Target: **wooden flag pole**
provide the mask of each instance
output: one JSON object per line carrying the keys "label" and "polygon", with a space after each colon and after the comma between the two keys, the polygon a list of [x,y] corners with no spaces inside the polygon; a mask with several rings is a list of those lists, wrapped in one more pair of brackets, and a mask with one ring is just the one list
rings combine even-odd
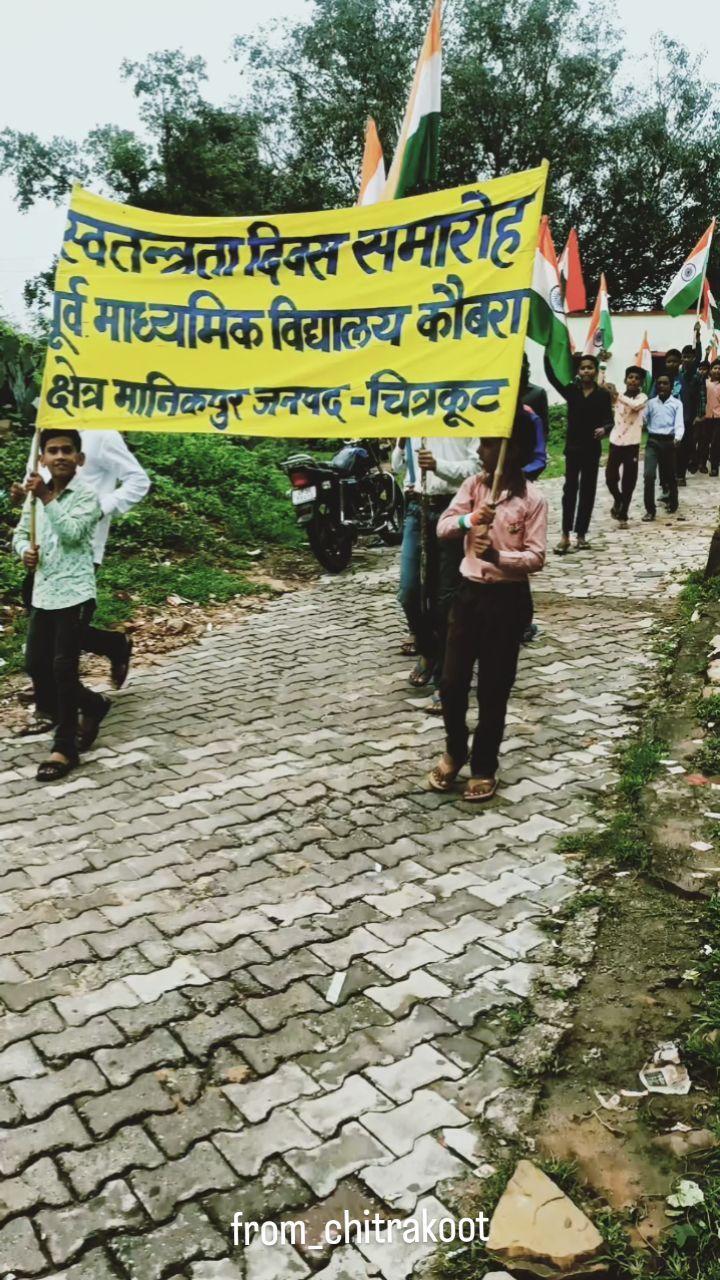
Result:
{"label": "wooden flag pole", "polygon": [[509,440],[509,437],[504,437],[501,442],[498,458],[493,478],[493,483],[491,493],[491,504],[495,505],[499,499],[502,476],[505,465]]}
{"label": "wooden flag pole", "polygon": [[[30,510],[29,535],[30,546],[32,550],[37,550],[37,497],[33,494],[31,498]],[[37,473],[39,453],[39,445],[40,433],[36,428],[31,451],[30,470],[31,474]]]}

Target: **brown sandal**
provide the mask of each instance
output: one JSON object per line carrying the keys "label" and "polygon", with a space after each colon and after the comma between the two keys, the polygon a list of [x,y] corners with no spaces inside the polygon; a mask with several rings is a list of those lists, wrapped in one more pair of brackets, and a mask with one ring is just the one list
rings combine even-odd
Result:
{"label": "brown sandal", "polygon": [[422,688],[426,686],[432,678],[433,672],[433,664],[426,658],[419,656],[417,661],[408,679],[411,686],[415,688]]}
{"label": "brown sandal", "polygon": [[427,776],[427,782],[430,788],[438,792],[446,793],[452,789],[459,774],[464,766],[464,761],[456,767],[446,768],[442,768],[443,761],[445,758],[444,756],[439,763],[433,768]]}
{"label": "brown sandal", "polygon": [[472,803],[485,803],[491,800],[497,792],[498,782],[496,777],[490,778],[473,778],[471,777],[462,795],[462,799]]}
{"label": "brown sandal", "polygon": [[417,648],[414,638],[411,637],[402,642],[399,652],[402,656],[417,656]]}

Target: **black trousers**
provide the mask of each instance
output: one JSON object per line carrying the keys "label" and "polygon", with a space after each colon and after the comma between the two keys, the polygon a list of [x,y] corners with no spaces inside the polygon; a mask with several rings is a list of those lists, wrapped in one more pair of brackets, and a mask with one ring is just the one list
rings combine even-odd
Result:
{"label": "black trousers", "polygon": [[[103,630],[88,624],[86,628],[83,646],[84,651],[108,658],[111,663],[120,663],[126,658],[127,640],[123,632]],[[32,608],[32,596],[34,577],[33,573],[27,573],[21,585],[21,597],[26,610],[29,614]],[[96,572],[101,566],[96,565]]]}
{"label": "black trousers", "polygon": [[498,767],[498,755],[504,732],[508,701],[516,676],[518,657],[523,635],[532,617],[532,601],[528,582],[483,584],[463,579],[450,612],[444,666],[440,688],[446,733],[447,755],[457,764],[466,760],[468,744],[467,712],[474,665],[478,662],[477,689],[478,715],[470,757],[471,773],[477,777],[493,777]]}
{"label": "black trousers", "polygon": [[660,476],[668,495],[668,511],[675,512],[678,506],[678,489],[675,465],[675,445],[673,437],[668,437],[648,435],[645,452],[644,465],[644,500],[646,511],[652,515],[656,515],[655,487],[657,470],[660,469]]}
{"label": "black trousers", "polygon": [[610,443],[606,470],[606,484],[615,502],[620,520],[627,520],[632,497],[636,486],[639,466],[639,445],[615,445]]}
{"label": "black trousers", "polygon": [[563,520],[563,532],[566,537],[573,531],[580,537],[585,537],[588,531],[596,497],[599,464],[601,455],[601,445],[599,441],[591,449],[567,450],[565,464],[565,479],[562,502]]}
{"label": "black trousers", "polygon": [[79,680],[79,660],[95,605],[94,599],[65,609],[47,610],[32,607],[26,647],[26,669],[33,682],[37,712],[47,716],[56,726],[52,749],[74,759],[77,754],[76,740],[79,711],[93,718],[100,715],[105,703],[100,695],[84,687]]}
{"label": "black trousers", "polygon": [[688,470],[692,471],[696,470],[698,463],[699,430],[693,420],[689,424],[685,424],[684,434],[675,452],[675,468],[676,478],[685,478]]}
{"label": "black trousers", "polygon": [[451,607],[460,579],[459,568],[463,555],[464,538],[437,539],[437,522],[451,499],[449,494],[447,500],[433,505],[428,512],[427,598],[428,608],[423,611],[421,588],[422,514],[420,502],[409,500],[406,511],[401,556],[401,567],[398,599],[405,614],[409,629],[415,637],[418,653],[433,665],[435,681],[439,681],[443,666],[448,619]]}
{"label": "black trousers", "polygon": [[709,458],[711,471],[717,471],[720,467],[720,419],[706,419],[697,426],[697,460],[698,466],[707,466]]}

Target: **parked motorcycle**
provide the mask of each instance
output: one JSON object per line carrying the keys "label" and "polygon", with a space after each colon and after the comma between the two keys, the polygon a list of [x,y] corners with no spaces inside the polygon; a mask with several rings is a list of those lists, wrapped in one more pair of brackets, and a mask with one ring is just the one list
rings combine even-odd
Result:
{"label": "parked motorcycle", "polygon": [[292,486],[289,492],[299,524],[306,529],[310,546],[319,563],[331,573],[342,572],[350,563],[353,545],[360,534],[376,534],[387,546],[401,543],[404,517],[403,493],[395,478],[383,469],[381,463],[389,458],[389,450],[373,438],[346,442],[330,462],[318,461],[309,454],[292,455],[283,465]]}

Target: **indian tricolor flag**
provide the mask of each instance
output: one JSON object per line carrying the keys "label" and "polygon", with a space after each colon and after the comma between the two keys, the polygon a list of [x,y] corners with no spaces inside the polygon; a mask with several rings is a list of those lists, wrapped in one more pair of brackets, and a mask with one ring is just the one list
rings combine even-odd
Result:
{"label": "indian tricolor flag", "polygon": [[370,117],[366,123],[365,141],[359,192],[357,202],[359,206],[372,205],[383,199],[386,177],[383,153],[374,119]]}
{"label": "indian tricolor flag", "polygon": [[644,370],[645,376],[643,390],[648,394],[652,384],[653,379],[652,364],[652,354],[648,339],[647,331],[645,331],[643,341],[635,359],[636,366]]}
{"label": "indian tricolor flag", "polygon": [[400,199],[422,183],[427,184],[435,181],[437,172],[439,124],[441,105],[441,22],[442,0],[435,0],[430,21],[417,65],[409,99],[383,196],[385,200]]}
{"label": "indian tricolor flag", "polygon": [[599,359],[602,351],[610,351],[613,343],[613,333],[606,280],[603,272],[600,278],[598,292],[587,338],[583,351],[584,355],[593,355]]}
{"label": "indian tricolor flag", "polygon": [[547,216],[542,216],[538,244],[535,256],[533,278],[531,287],[528,336],[545,348],[546,355],[556,377],[564,384],[570,384],[573,379],[573,366],[569,336],[558,269],[558,263]]}
{"label": "indian tricolor flag", "polygon": [[663,307],[670,315],[679,316],[692,308],[698,306],[706,273],[711,244],[715,226],[715,218],[710,225],[674,279],[663,299]]}

